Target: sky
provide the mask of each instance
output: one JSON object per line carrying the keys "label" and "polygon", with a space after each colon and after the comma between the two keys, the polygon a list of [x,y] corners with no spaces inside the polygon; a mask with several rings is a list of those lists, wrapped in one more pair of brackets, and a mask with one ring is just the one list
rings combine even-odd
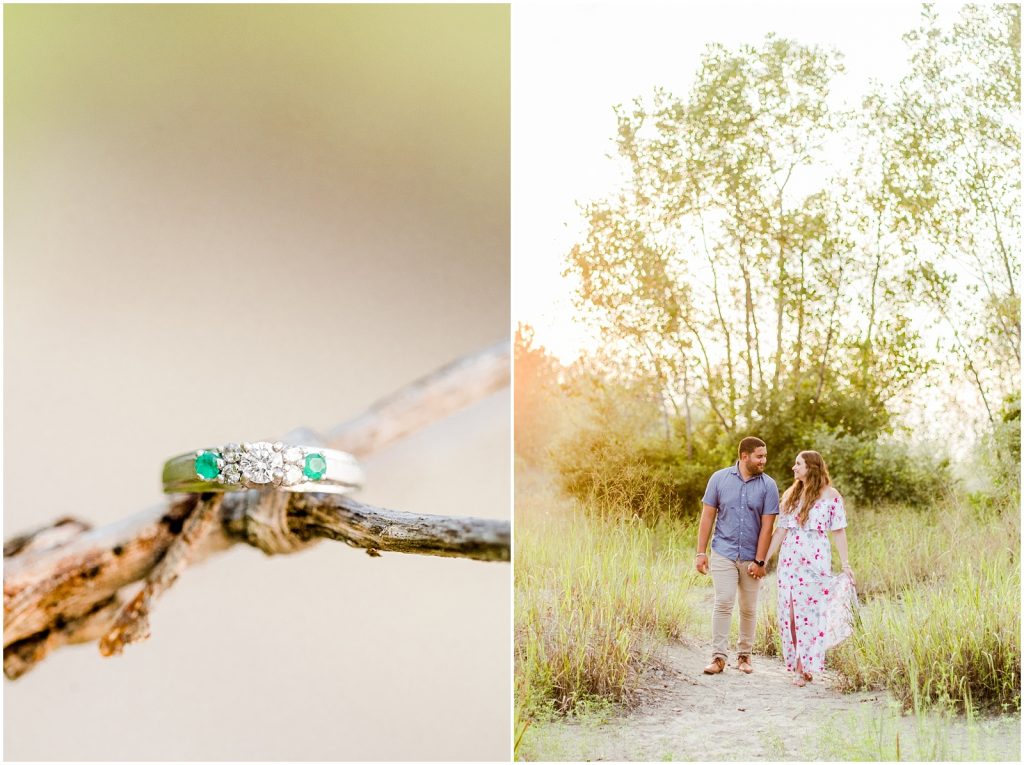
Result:
{"label": "sky", "polygon": [[833,85],[834,96],[841,102],[857,103],[872,79],[891,81],[905,69],[907,50],[901,36],[917,25],[921,6],[917,3],[820,3],[518,4],[513,9],[512,285],[514,322],[529,322],[536,331],[536,341],[567,363],[597,344],[595,339],[573,319],[572,282],[562,277],[565,254],[585,232],[577,205],[606,195],[616,187],[620,165],[610,158],[616,127],[612,106],[650,95],[657,86],[681,96],[688,92],[701,55],[709,42],[733,47],[746,43],[759,45],[769,31],[808,44],[835,48],[842,53],[846,72]]}

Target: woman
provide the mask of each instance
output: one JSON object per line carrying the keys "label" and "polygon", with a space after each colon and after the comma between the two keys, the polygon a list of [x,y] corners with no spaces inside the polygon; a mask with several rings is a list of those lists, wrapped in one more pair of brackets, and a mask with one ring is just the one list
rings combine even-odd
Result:
{"label": "woman", "polygon": [[777,572],[779,629],[787,671],[796,672],[794,683],[801,687],[823,669],[826,640],[826,604],[835,579],[831,572],[831,550],[827,534],[831,531],[842,562],[843,571],[853,584],[853,573],[849,565],[845,529],[847,522],[842,498],[832,486],[827,467],[820,454],[814,451],[802,451],[796,458],[793,470],[795,480],[780,500],[780,512],[767,557],[771,557],[781,547]]}

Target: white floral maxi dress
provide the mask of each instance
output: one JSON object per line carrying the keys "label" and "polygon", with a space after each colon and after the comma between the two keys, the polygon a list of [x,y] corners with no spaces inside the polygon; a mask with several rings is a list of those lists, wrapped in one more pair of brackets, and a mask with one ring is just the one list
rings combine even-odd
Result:
{"label": "white floral maxi dress", "polygon": [[[781,547],[777,575],[779,629],[787,671],[796,671],[798,657],[803,672],[814,674],[822,672],[826,645],[826,603],[835,586],[831,568],[831,550],[827,531],[842,529],[847,526],[845,510],[842,498],[838,496],[830,499],[820,498],[815,502],[803,527],[798,526],[797,513],[780,513],[778,523],[789,530]],[[796,644],[794,648],[790,621],[791,605],[795,623]]]}

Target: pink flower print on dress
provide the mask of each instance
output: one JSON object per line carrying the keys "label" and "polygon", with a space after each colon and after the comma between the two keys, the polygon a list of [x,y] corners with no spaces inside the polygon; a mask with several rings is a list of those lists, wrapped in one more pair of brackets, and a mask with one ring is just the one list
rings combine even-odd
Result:
{"label": "pink flower print on dress", "polygon": [[[796,665],[799,658],[804,672],[821,673],[824,663],[825,644],[831,639],[825,621],[825,602],[836,590],[831,572],[831,548],[827,535],[832,526],[845,527],[842,504],[841,499],[817,500],[810,508],[807,522],[801,527],[792,515],[786,517],[786,526],[795,530],[786,537],[779,555],[779,567],[777,575],[778,601],[778,614],[784,662],[791,671]],[[796,625],[796,645],[791,639]]]}

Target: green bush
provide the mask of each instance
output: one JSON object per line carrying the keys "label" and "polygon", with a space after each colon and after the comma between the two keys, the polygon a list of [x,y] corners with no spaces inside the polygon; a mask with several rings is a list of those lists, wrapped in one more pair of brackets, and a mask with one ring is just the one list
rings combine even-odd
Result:
{"label": "green bush", "polygon": [[850,435],[836,435],[820,428],[809,437],[810,448],[821,453],[828,465],[833,482],[846,499],[862,504],[884,504],[929,505],[949,494],[953,485],[948,457],[938,458],[918,453],[904,443]]}
{"label": "green bush", "polygon": [[[721,443],[697,452],[700,456],[687,460],[681,443],[635,439],[616,439],[596,430],[579,431],[553,451],[564,492],[622,515],[653,518],[663,514],[680,516],[698,513],[702,497],[711,474],[736,460]],[[907,445],[864,436],[838,435],[820,428],[805,438],[801,448],[819,450],[828,464],[835,485],[848,501],[862,505],[893,504],[927,506],[948,495],[953,483],[947,460],[914,453]],[[769,442],[769,464],[766,472],[776,480],[782,493],[791,481],[789,467],[797,452],[784,458]]]}
{"label": "green bush", "polygon": [[564,442],[554,452],[562,490],[591,506],[616,515],[652,519],[662,515],[683,516],[698,514],[708,479],[713,472],[727,465],[728,461],[687,460],[680,445],[663,443],[640,443],[608,439],[601,431],[580,431]]}
{"label": "green bush", "polygon": [[997,502],[1001,501],[1008,506],[1019,506],[1020,495],[1021,440],[1020,417],[1020,396],[1005,400],[995,427],[982,438],[975,450],[981,472],[987,480],[986,492]]}

